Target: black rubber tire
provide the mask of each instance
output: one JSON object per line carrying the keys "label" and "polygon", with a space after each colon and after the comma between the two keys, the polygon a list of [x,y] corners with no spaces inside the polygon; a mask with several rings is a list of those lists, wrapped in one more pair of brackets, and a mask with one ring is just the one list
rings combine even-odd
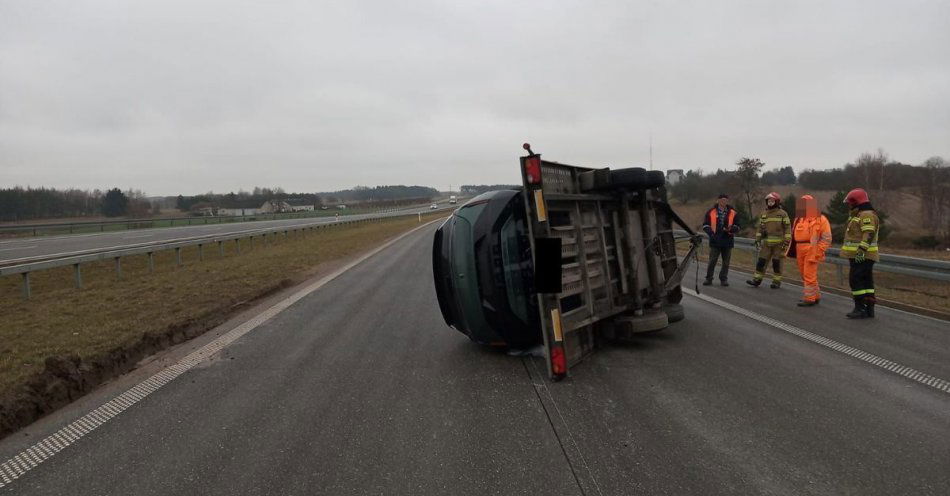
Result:
{"label": "black rubber tire", "polygon": [[645,169],[637,167],[611,170],[610,175],[610,186],[614,188],[621,188],[636,189],[645,188],[647,183],[647,174]]}
{"label": "black rubber tire", "polygon": [[654,188],[664,186],[666,181],[664,173],[661,171],[646,171],[645,188]]}
{"label": "black rubber tire", "polygon": [[667,315],[669,323],[677,322],[685,318],[685,312],[683,306],[680,304],[667,304],[662,307],[664,311]]}

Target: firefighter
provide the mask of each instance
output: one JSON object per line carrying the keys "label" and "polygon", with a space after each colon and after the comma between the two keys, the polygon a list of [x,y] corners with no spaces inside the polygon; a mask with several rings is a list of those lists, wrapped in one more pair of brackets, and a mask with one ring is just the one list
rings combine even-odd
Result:
{"label": "firefighter", "polygon": [[842,256],[849,259],[849,280],[855,307],[846,317],[854,319],[874,318],[875,293],[872,270],[875,262],[879,260],[878,244],[880,220],[872,206],[865,190],[858,188],[850,191],[845,198],[845,203],[851,208],[841,252]]}
{"label": "firefighter", "polygon": [[832,238],[830,224],[827,218],[819,212],[817,200],[810,195],[804,195],[796,202],[796,217],[793,229],[793,241],[787,255],[796,258],[803,283],[803,299],[797,303],[799,307],[810,307],[820,303],[820,289],[818,283],[818,269],[820,262],[824,260],[826,251],[832,242]]}
{"label": "firefighter", "polygon": [[722,266],[719,273],[720,282],[722,286],[729,286],[728,275],[732,250],[734,246],[734,235],[739,232],[740,228],[736,221],[736,210],[728,204],[729,196],[723,193],[718,196],[717,203],[704,214],[703,229],[709,237],[709,258],[707,266],[707,273],[703,285],[711,285],[717,261],[721,256]]}
{"label": "firefighter", "polygon": [[766,211],[761,214],[755,240],[755,247],[758,257],[753,279],[745,281],[751,286],[757,287],[762,283],[767,265],[771,259],[773,274],[770,288],[775,289],[780,288],[782,277],[782,260],[791,240],[790,217],[781,207],[781,198],[777,192],[771,192],[765,197]]}

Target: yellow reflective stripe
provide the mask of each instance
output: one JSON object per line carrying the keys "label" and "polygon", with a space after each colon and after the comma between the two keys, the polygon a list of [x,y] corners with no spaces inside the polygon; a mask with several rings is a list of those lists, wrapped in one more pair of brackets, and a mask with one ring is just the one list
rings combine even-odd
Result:
{"label": "yellow reflective stripe", "polygon": [[769,218],[762,218],[762,221],[765,222],[776,222],[783,221],[783,218],[781,217],[773,217]]}
{"label": "yellow reflective stripe", "polygon": [[862,226],[861,229],[861,231],[870,231],[872,232],[876,230],[876,227],[872,226]]}
{"label": "yellow reflective stripe", "polygon": [[868,294],[874,294],[876,290],[872,289],[865,289],[863,290],[858,290],[852,291],[852,295],[857,296]]}

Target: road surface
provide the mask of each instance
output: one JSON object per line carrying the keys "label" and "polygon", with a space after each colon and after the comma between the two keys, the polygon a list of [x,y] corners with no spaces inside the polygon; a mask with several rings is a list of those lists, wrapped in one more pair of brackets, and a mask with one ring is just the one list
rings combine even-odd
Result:
{"label": "road surface", "polygon": [[[730,303],[944,379],[950,378],[950,326],[943,322],[880,307],[874,321],[847,321],[848,300],[830,295],[817,308],[797,309],[798,288],[704,287],[703,298],[685,296],[687,319],[658,334],[643,337],[634,344],[610,346],[575,368],[570,379],[556,384],[543,379],[541,359],[511,356],[478,347],[442,323],[431,282],[430,248],[433,225],[407,237],[288,307],[208,360],[203,361],[0,489],[0,494],[157,494],[478,494],[671,494],[736,495],[771,494],[950,495],[950,394],[734,312],[715,302]],[[0,460],[8,459],[124,389],[121,380],[0,444]]]}
{"label": "road surface", "polygon": [[[215,224],[116,231],[102,233],[31,237],[0,240],[0,264],[8,265],[15,264],[19,260],[37,257],[58,257],[93,250],[115,249],[203,236],[216,235],[224,235],[251,230],[306,225],[332,223],[338,221],[332,216],[263,221],[238,222]],[[339,220],[356,220],[368,218],[429,212],[433,210],[426,206],[403,209],[391,212],[371,214],[340,215]],[[441,204],[440,209],[453,208],[458,205]],[[200,216],[196,221],[201,221]]]}

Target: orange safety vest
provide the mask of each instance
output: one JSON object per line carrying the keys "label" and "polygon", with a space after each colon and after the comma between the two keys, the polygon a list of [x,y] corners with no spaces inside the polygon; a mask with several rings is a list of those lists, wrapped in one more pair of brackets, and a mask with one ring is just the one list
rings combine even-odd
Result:
{"label": "orange safety vest", "polygon": [[[713,208],[710,212],[710,226],[711,230],[715,233],[717,229],[718,223],[718,208]],[[729,211],[727,218],[726,226],[726,232],[729,233],[734,222],[736,212],[734,209]]]}

